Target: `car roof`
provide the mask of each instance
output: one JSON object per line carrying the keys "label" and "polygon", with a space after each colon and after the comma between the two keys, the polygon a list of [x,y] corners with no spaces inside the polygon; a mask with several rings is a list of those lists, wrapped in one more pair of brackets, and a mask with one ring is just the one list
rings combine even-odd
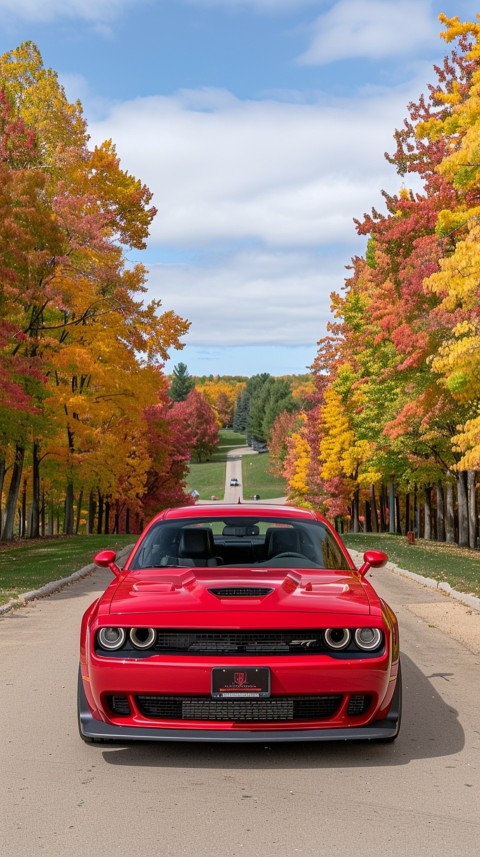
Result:
{"label": "car roof", "polygon": [[256,503],[216,504],[206,504],[173,508],[165,510],[157,515],[153,520],[168,520],[182,518],[206,518],[227,516],[230,518],[234,517],[281,518],[295,518],[307,520],[324,520],[321,516],[312,511],[291,506]]}

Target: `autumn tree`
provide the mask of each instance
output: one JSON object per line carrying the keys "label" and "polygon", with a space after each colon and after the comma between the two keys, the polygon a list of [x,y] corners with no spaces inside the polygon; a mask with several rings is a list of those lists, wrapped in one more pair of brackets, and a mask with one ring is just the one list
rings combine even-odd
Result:
{"label": "autumn tree", "polygon": [[[313,365],[314,392],[306,394],[298,421],[292,422],[278,448],[286,447],[282,470],[290,486],[290,496],[300,503],[319,507],[335,518],[350,519],[353,529],[389,529],[393,532],[414,526],[426,538],[454,539],[456,531],[461,544],[476,545],[476,472],[480,460],[479,373],[478,277],[479,207],[478,109],[480,78],[480,25],[442,17],[447,42],[456,41],[457,47],[435,69],[436,81],[416,103],[410,103],[404,126],[395,132],[396,150],[387,156],[404,183],[415,174],[415,193],[403,185],[397,194],[384,194],[384,211],[373,210],[355,223],[367,242],[365,255],[352,260],[351,271],[341,291],[332,293],[332,318]],[[247,407],[251,430],[262,432],[261,407],[267,393],[258,385]],[[454,517],[453,483],[457,488],[456,523]]]}
{"label": "autumn tree", "polygon": [[193,501],[191,495],[185,490],[194,435],[176,406],[172,407],[165,403],[160,403],[146,409],[145,413],[149,468],[145,485],[145,492],[143,500],[143,508],[149,514],[154,514],[167,507],[182,505],[190,505]]}
{"label": "autumn tree", "polygon": [[192,456],[200,462],[207,460],[211,455],[218,444],[218,425],[213,410],[204,396],[193,388],[183,402],[174,403],[171,409],[173,418],[184,422],[190,434],[190,449]]}
{"label": "autumn tree", "polygon": [[[32,536],[38,533],[39,484],[38,469],[45,457],[55,456],[58,476],[64,482],[65,500],[64,531],[73,532],[73,498],[75,487],[82,493],[82,478],[88,471],[88,457],[99,464],[103,449],[106,469],[109,461],[107,430],[110,437],[117,432],[118,450],[124,442],[126,428],[130,422],[129,437],[135,437],[145,407],[158,401],[159,367],[167,359],[169,347],[181,347],[179,339],[189,326],[172,312],[161,313],[159,300],[144,304],[146,272],[143,266],[126,264],[125,248],[143,249],[154,213],[149,189],[122,169],[111,140],[91,150],[80,104],[70,105],[54,71],[44,69],[38,49],[29,42],[0,59],[0,75],[5,89],[5,102],[28,133],[32,155],[23,170],[28,187],[16,209],[15,230],[23,230],[24,239],[16,241],[10,264],[15,294],[8,323],[19,329],[19,335],[4,347],[5,358],[39,365],[47,381],[31,402],[43,422],[36,427],[32,420],[24,433],[12,433],[8,441],[13,465],[3,537],[11,539],[18,486],[27,440],[32,443],[33,489]],[[108,490],[118,490],[124,456],[112,457],[117,472],[106,481]],[[136,487],[142,494],[146,474]],[[8,165],[11,175],[16,172],[16,164]]]}
{"label": "autumn tree", "polygon": [[245,389],[245,381],[228,376],[216,376],[206,379],[196,379],[196,389],[204,395],[213,409],[217,418],[220,427],[232,426],[234,419],[234,415],[236,402],[240,394]]}

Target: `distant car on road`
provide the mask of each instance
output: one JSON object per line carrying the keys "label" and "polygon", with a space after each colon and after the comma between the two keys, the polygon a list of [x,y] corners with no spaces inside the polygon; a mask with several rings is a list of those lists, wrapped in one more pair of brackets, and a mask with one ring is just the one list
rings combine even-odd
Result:
{"label": "distant car on road", "polygon": [[230,481],[230,487],[239,487],[240,485],[239,480],[236,478],[231,478]]}

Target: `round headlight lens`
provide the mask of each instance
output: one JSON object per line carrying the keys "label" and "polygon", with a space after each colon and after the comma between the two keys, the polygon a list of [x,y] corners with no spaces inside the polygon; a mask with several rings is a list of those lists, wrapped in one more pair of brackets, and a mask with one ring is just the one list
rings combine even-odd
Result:
{"label": "round headlight lens", "polygon": [[355,632],[355,644],[361,649],[367,651],[377,649],[383,640],[382,632],[377,628],[364,627],[366,628],[358,628]]}
{"label": "round headlight lens", "polygon": [[133,646],[138,649],[146,649],[152,647],[156,639],[156,631],[152,628],[132,628],[129,634],[130,640]]}
{"label": "round headlight lens", "polygon": [[124,628],[112,627],[107,627],[105,628],[101,628],[98,633],[98,642],[102,649],[113,651],[122,647],[126,639],[126,632]]}
{"label": "round headlight lens", "polygon": [[329,628],[324,632],[325,641],[328,647],[335,650],[341,650],[345,648],[349,645],[351,637],[350,629],[345,628]]}

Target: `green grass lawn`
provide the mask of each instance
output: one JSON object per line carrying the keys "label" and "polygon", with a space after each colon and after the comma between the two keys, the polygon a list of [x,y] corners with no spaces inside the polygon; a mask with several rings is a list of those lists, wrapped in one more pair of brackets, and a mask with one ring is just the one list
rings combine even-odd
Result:
{"label": "green grass lawn", "polygon": [[242,464],[243,495],[245,499],[251,498],[255,494],[260,495],[261,501],[284,496],[286,492],[286,485],[284,480],[276,477],[271,474],[268,469],[269,463],[269,455],[268,454],[255,454],[243,456]]}
{"label": "green grass lawn", "polygon": [[449,583],[455,590],[480,596],[480,552],[460,548],[454,545],[418,540],[415,545],[409,546],[405,537],[395,535],[367,533],[369,534],[346,534],[342,536],[347,548],[362,551],[377,548],[386,552],[392,562],[402,568],[439,581]]}
{"label": "green grass lawn", "polygon": [[65,578],[74,572],[93,561],[93,557],[98,550],[109,549],[119,551],[124,547],[134,543],[137,537],[133,535],[93,535],[84,536],[60,537],[42,540],[26,541],[14,546],[1,545],[0,550],[0,604],[4,604],[21,593],[35,590],[52,581]]}
{"label": "green grass lawn", "polygon": [[187,487],[189,491],[195,490],[199,492],[200,499],[207,500],[213,495],[223,500],[225,484],[225,474],[226,466],[224,457],[222,461],[212,461],[201,463],[191,463],[187,483]]}
{"label": "green grass lawn", "polygon": [[246,435],[236,432],[232,430],[226,430],[224,429],[219,432],[219,447],[230,446],[246,446]]}

